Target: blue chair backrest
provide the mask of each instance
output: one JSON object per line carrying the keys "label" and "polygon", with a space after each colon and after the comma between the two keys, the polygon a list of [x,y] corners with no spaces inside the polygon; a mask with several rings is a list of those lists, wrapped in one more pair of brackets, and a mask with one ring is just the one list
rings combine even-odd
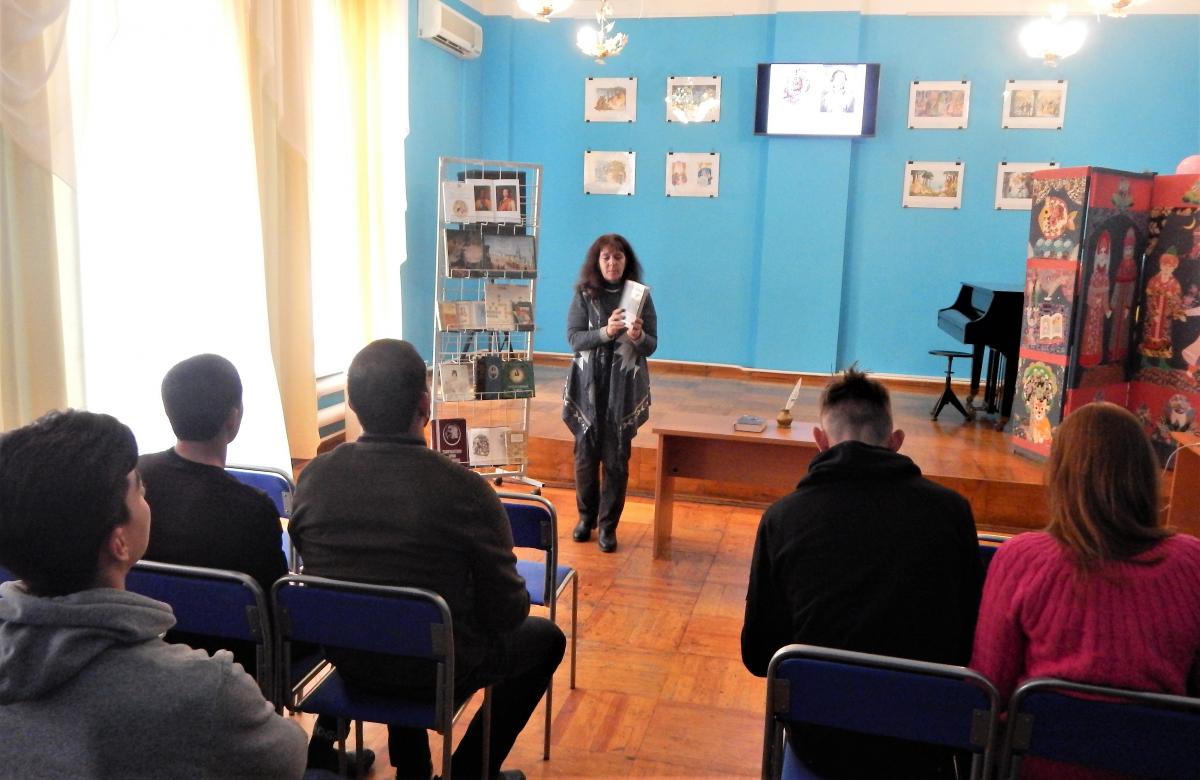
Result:
{"label": "blue chair backrest", "polygon": [[265,599],[259,586],[252,578],[237,572],[176,565],[140,560],[129,573],[126,580],[126,589],[170,604],[177,620],[175,628],[182,631],[209,636],[263,643],[269,648],[269,625]]}
{"label": "blue chair backrest", "polygon": [[1123,690],[1044,678],[1027,681],[1014,693],[1010,707],[1009,752],[1145,777],[1166,778],[1196,778],[1200,773],[1200,699]]}
{"label": "blue chair backrest", "polygon": [[977,535],[978,541],[980,559],[985,577],[995,554],[1000,545],[1004,543],[1010,537],[997,534],[980,533]]}
{"label": "blue chair backrest", "polygon": [[502,501],[503,505],[509,519],[512,530],[514,546],[549,551],[553,545],[553,532],[550,512],[543,506],[533,503],[520,503],[509,501]]}
{"label": "blue chair backrest", "polygon": [[12,580],[19,579],[17,577],[4,567],[0,567],[0,582],[4,582]]}
{"label": "blue chair backrest", "polygon": [[[790,645],[777,652],[769,667],[768,698],[768,720],[819,725],[984,753],[991,746],[998,717],[998,694],[987,679],[967,668],[802,645]],[[775,762],[764,753],[764,765]]]}
{"label": "blue chair backrest", "polygon": [[283,471],[266,467],[256,467],[235,465],[225,467],[226,472],[241,482],[264,492],[276,504],[280,517],[291,518],[292,500],[295,490],[291,477]]}
{"label": "blue chair backrest", "polygon": [[279,579],[273,587],[273,603],[282,641],[308,642],[321,645],[439,661],[452,657],[453,634],[449,608],[440,596],[421,589],[361,584],[310,576],[294,575]]}

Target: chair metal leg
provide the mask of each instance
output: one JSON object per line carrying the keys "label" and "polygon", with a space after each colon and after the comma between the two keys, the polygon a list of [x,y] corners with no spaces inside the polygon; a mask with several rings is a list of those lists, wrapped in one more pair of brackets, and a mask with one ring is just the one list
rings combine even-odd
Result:
{"label": "chair metal leg", "polygon": [[550,746],[553,690],[553,676],[552,674],[545,693],[545,720],[544,737],[543,758],[544,762],[550,759]]}
{"label": "chair metal leg", "polygon": [[571,648],[570,671],[570,687],[573,691],[576,687],[576,648],[578,632],[577,625],[578,589],[578,574],[572,578],[572,605],[571,628]]}
{"label": "chair metal leg", "polygon": [[363,758],[364,754],[363,725],[363,721],[359,720],[354,720],[355,730],[356,766],[356,776],[361,779],[365,777],[365,770]]}
{"label": "chair metal leg", "polygon": [[337,722],[338,746],[338,774],[345,777],[347,767],[346,744],[346,737],[348,730],[345,719],[339,718]]}
{"label": "chair metal leg", "polygon": [[490,780],[490,747],[492,716],[492,686],[484,687],[484,696],[481,708],[483,720],[481,758],[481,780]]}

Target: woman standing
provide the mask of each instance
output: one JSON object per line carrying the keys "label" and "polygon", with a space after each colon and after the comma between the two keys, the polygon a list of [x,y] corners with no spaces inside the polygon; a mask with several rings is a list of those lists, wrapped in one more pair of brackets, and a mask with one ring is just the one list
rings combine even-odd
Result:
{"label": "woman standing", "polygon": [[[650,400],[647,359],[657,347],[657,320],[653,302],[647,295],[640,315],[627,322],[624,310],[618,308],[626,281],[641,282],[642,269],[628,240],[614,233],[598,237],[587,252],[567,317],[567,334],[574,356],[564,392],[563,419],[574,435],[576,487],[579,519],[572,536],[578,542],[589,541],[592,528],[599,527],[598,545],[603,552],[612,552],[617,548],[616,529],[625,501],[631,442],[638,428],[648,419]],[[604,473],[601,484],[600,466]]]}
{"label": "woman standing", "polygon": [[[1134,414],[1111,403],[1092,403],[1069,415],[1055,433],[1047,474],[1051,521],[1045,532],[1022,534],[1000,546],[991,565],[984,587],[971,665],[995,683],[1003,702],[1025,678],[1054,677],[1100,685],[1192,696],[1200,692],[1200,539],[1163,528],[1159,511],[1157,462],[1149,440]],[[1031,759],[1023,764],[1022,777],[1092,777],[1084,770]]]}

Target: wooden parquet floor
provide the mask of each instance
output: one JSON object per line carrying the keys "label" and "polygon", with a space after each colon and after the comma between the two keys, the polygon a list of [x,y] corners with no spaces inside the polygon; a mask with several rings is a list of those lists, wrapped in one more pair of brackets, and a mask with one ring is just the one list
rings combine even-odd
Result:
{"label": "wooden parquet floor", "polygon": [[[651,556],[653,501],[630,497],[618,531],[619,549],[613,554],[601,554],[594,541],[581,545],[570,538],[577,519],[573,490],[547,489],[544,494],[559,510],[560,560],[577,568],[580,578],[577,689],[569,690],[569,653],[555,676],[551,760],[542,761],[544,700],[523,731],[504,768],[521,768],[530,778],[707,777],[748,777],[759,775],[765,682],[748,674],[741,662],[739,640],[749,568],[760,509],[680,502],[670,560],[654,561]],[[367,723],[363,739],[378,755],[374,778],[390,777],[385,727]],[[570,632],[570,589],[559,604],[558,623]],[[460,735],[467,721],[465,715],[455,732]],[[431,741],[437,757],[440,737]],[[310,729],[311,718],[300,719]]]}

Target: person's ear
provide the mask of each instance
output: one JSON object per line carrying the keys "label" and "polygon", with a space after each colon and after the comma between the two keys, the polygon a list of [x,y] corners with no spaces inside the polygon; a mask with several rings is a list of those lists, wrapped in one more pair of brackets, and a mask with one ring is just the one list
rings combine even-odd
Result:
{"label": "person's ear", "polygon": [[431,420],[431,393],[427,389],[421,396],[418,410],[423,420],[422,429]]}
{"label": "person's ear", "polygon": [[126,568],[130,567],[137,561],[128,536],[129,524],[125,523],[114,526],[110,531],[102,547],[102,553],[112,561],[120,564]]}
{"label": "person's ear", "polygon": [[900,449],[905,438],[904,430],[899,429],[895,429],[888,438],[887,442],[885,446],[891,451],[896,452]]}
{"label": "person's ear", "polygon": [[244,406],[240,403],[231,409],[224,425],[227,441],[231,442],[235,439],[239,432],[243,417],[244,411]]}
{"label": "person's ear", "polygon": [[824,452],[830,448],[830,441],[825,431],[819,427],[814,427],[813,432],[814,439],[816,442],[819,451]]}

